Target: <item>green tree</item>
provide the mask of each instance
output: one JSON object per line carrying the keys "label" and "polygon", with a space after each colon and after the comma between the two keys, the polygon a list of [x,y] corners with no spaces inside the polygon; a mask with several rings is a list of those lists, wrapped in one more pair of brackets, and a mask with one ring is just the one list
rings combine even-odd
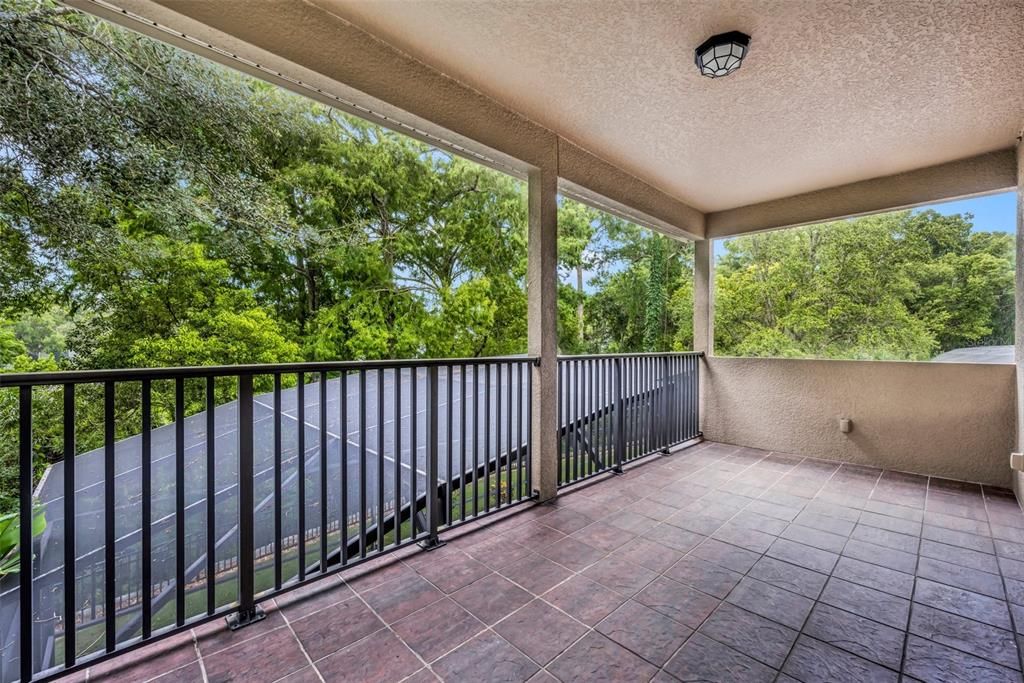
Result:
{"label": "green tree", "polygon": [[1009,239],[989,234],[972,232],[969,217],[941,215],[933,211],[891,213],[727,240],[725,254],[718,262],[716,277],[716,349],[723,354],[766,356],[809,356],[830,358],[927,359],[939,352],[985,342],[1013,343],[1005,296],[1012,292],[1013,262]]}

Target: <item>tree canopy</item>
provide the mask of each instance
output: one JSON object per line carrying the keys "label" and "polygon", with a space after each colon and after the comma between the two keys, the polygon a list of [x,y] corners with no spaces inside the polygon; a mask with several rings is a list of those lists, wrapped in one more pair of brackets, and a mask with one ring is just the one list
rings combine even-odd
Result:
{"label": "tree canopy", "polygon": [[955,348],[1013,343],[1013,315],[1014,243],[1012,234],[997,232],[972,232],[971,216],[902,211],[727,240],[724,254],[717,264],[715,320],[716,352],[726,355],[923,360]]}

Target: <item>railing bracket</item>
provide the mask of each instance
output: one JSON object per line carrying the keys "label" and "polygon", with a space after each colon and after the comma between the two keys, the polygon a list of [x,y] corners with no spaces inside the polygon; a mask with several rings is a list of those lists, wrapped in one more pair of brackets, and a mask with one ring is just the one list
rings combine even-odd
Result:
{"label": "railing bracket", "polygon": [[432,551],[446,545],[447,542],[438,538],[428,538],[416,543],[423,551]]}
{"label": "railing bracket", "polygon": [[225,617],[225,620],[230,630],[234,631],[266,619],[266,614],[259,605],[255,605],[250,611],[239,611]]}

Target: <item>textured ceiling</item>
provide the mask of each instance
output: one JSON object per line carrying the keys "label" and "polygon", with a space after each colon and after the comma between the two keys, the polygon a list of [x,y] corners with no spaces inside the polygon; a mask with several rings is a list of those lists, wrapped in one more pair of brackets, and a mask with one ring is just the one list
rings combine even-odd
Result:
{"label": "textured ceiling", "polygon": [[[705,211],[715,211],[900,172],[1012,146],[1024,121],[1024,0],[926,0],[680,1],[560,0],[307,0],[521,113],[648,182]],[[739,29],[752,35],[750,54],[740,70],[725,79],[701,78],[692,62],[692,49],[711,34]]]}

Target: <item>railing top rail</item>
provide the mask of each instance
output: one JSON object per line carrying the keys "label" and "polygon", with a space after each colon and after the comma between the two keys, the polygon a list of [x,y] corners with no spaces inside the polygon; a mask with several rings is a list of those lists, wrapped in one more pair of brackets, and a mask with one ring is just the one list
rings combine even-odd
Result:
{"label": "railing top rail", "polygon": [[603,358],[623,358],[646,357],[650,358],[673,357],[704,357],[705,352],[644,352],[640,353],[622,353],[600,354],[558,355],[558,360],[579,360]]}
{"label": "railing top rail", "polygon": [[[130,381],[175,379],[180,377],[189,379],[246,375],[264,375],[298,373],[311,373],[422,367],[479,365],[487,363],[540,362],[539,357],[525,355],[440,359],[410,359],[359,361],[336,361],[277,364],[253,364],[187,367],[83,370],[0,374],[0,388],[10,387],[97,383],[108,381]],[[704,352],[656,352],[648,353],[558,355],[558,360],[580,360],[606,358],[665,357],[704,357]]]}
{"label": "railing top rail", "polygon": [[410,359],[363,361],[308,362],[281,364],[259,364],[158,368],[136,368],[0,374],[0,388],[11,387],[96,383],[108,381],[123,381],[159,380],[181,378],[197,378],[284,374],[304,372],[308,373],[448,366],[466,366],[490,363],[540,363],[537,356],[508,356],[438,359]]}

